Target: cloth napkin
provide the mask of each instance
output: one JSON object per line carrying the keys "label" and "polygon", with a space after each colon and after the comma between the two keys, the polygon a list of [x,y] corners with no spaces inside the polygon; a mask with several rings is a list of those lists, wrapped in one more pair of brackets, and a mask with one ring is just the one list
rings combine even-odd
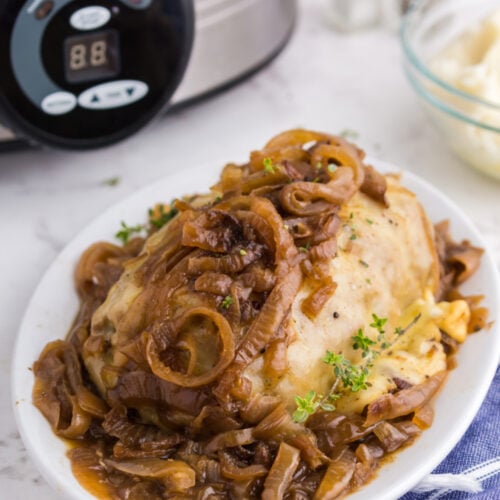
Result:
{"label": "cloth napkin", "polygon": [[[487,396],[479,412],[471,425],[461,440],[441,464],[412,491],[403,496],[400,500],[461,500],[465,499],[486,500],[500,500],[500,368],[499,366]],[[480,369],[480,360],[477,367]]]}

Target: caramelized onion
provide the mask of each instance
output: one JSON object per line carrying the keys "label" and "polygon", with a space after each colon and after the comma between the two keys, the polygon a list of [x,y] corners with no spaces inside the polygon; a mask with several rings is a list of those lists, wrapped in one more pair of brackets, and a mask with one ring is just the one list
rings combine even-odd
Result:
{"label": "caramelized onion", "polygon": [[165,460],[154,458],[138,459],[126,461],[119,461],[111,459],[104,460],[106,465],[126,474],[142,477],[150,478],[161,479],[169,492],[182,493],[186,492],[195,485],[196,479],[195,471],[184,462],[177,460]]}
{"label": "caramelized onion", "polygon": [[210,211],[200,213],[195,219],[186,221],[182,228],[182,245],[190,247],[196,247],[205,250],[215,252],[228,252],[237,240],[240,229],[238,222],[231,214],[218,210],[208,210]]}
{"label": "caramelized onion", "polygon": [[281,443],[275,460],[264,483],[264,489],[261,498],[264,500],[282,500],[286,491],[292,480],[294,474],[298,466],[300,458],[300,454],[299,450],[285,443]]}
{"label": "caramelized onion", "polygon": [[479,266],[481,257],[485,250],[476,247],[470,246],[467,242],[450,251],[450,254],[447,260],[450,265],[455,269],[455,282],[460,285],[476,272]]}
{"label": "caramelized onion", "polygon": [[243,232],[246,238],[251,241],[256,240],[260,243],[265,245],[269,250],[270,252],[274,253],[275,251],[274,233],[268,221],[263,217],[251,211],[239,210],[234,213],[241,223]]}
{"label": "caramelized onion", "polygon": [[126,408],[122,406],[117,406],[108,413],[102,425],[103,430],[109,435],[119,439],[113,448],[113,455],[117,458],[141,458],[164,457],[172,448],[185,441],[184,437],[177,433],[168,433],[159,429],[152,425],[133,423],[128,420]]}
{"label": "caramelized onion", "polygon": [[249,288],[257,292],[268,292],[275,286],[276,278],[272,271],[258,266],[255,266],[248,269],[247,272],[241,274],[238,279],[242,286]]}
{"label": "caramelized onion", "polygon": [[240,411],[240,415],[246,423],[252,424],[256,424],[262,420],[282,401],[278,396],[262,395],[255,395]]}
{"label": "caramelized onion", "polygon": [[324,306],[327,302],[333,295],[337,287],[337,283],[331,282],[320,286],[316,289],[307,297],[302,301],[301,308],[302,312],[311,319],[313,319],[320,313]]}
{"label": "caramelized onion", "polygon": [[387,420],[406,415],[422,407],[438,390],[446,378],[447,372],[443,371],[437,373],[421,384],[415,385],[408,389],[404,389],[394,394],[386,394],[382,396],[377,400],[369,404],[365,423],[366,427],[382,420]]}
{"label": "caramelized onion", "polygon": [[408,439],[408,435],[400,431],[399,429],[385,421],[383,421],[376,425],[373,431],[381,443],[386,452],[392,452],[401,447]]}
{"label": "caramelized onion", "polygon": [[218,329],[218,335],[220,340],[219,357],[217,363],[206,371],[198,374],[194,373],[182,373],[174,370],[162,362],[157,346],[153,337],[149,337],[146,349],[148,362],[154,374],[160,378],[167,381],[183,387],[197,387],[208,384],[221,375],[233,359],[235,349],[233,336],[231,328],[224,316],[210,308],[203,307],[199,307],[190,310],[181,317],[178,327],[180,329],[191,317],[200,316],[204,316],[210,319]]}
{"label": "caramelized onion", "polygon": [[112,390],[108,391],[108,395],[111,400],[120,401],[126,405],[133,407],[145,405],[167,405],[191,415],[196,415],[201,411],[202,407],[208,403],[209,399],[208,394],[202,391],[179,386],[156,377],[151,373],[143,371],[130,371],[119,376],[117,384]]}
{"label": "caramelized onion", "polygon": [[212,257],[208,256],[198,257],[193,257],[189,259],[188,268],[189,272],[193,274],[197,274],[205,272],[212,272],[228,274],[232,273],[236,273],[242,270],[250,264],[258,260],[262,255],[262,249],[257,246],[253,249],[249,249],[243,256],[239,251],[219,257]]}
{"label": "caramelized onion", "polygon": [[360,187],[361,192],[365,193],[373,199],[381,203],[386,206],[388,206],[385,196],[387,185],[386,181],[384,176],[378,172],[371,166],[367,166],[363,168],[365,173],[364,179]]}
{"label": "caramelized onion", "polygon": [[471,312],[471,316],[468,325],[468,333],[472,333],[477,332],[484,328],[488,325],[488,320],[489,310],[484,307],[475,307],[477,308],[472,308]]}
{"label": "caramelized onion", "polygon": [[259,151],[253,151],[250,156],[250,166],[253,171],[261,171],[264,167],[264,159],[269,158],[273,164],[279,164],[284,162],[284,166],[289,178],[297,180],[298,176],[291,173],[289,169],[290,165],[286,165],[293,161],[307,161],[309,154],[298,145],[291,145],[280,148],[281,147],[272,147]]}
{"label": "caramelized onion", "polygon": [[238,429],[241,427],[241,423],[236,419],[224,411],[221,407],[213,405],[206,405],[201,411],[191,424],[190,427],[191,434],[199,438],[206,438],[219,433]]}
{"label": "caramelized onion", "polygon": [[97,396],[90,401],[88,393],[84,395],[80,364],[75,350],[71,344],[63,341],[54,341],[46,346],[39,359],[34,365],[35,383],[33,391],[33,403],[42,413],[49,422],[54,432],[61,437],[70,438],[82,438],[90,426],[92,419],[92,415],[81,407],[77,394],[80,393],[80,400],[86,400],[87,404],[99,415],[105,404],[96,404]]}
{"label": "caramelized onion", "polygon": [[194,287],[196,291],[203,292],[224,296],[228,294],[230,290],[230,287],[233,281],[230,276],[226,274],[207,271],[198,277],[194,283]]}
{"label": "caramelized onion", "polygon": [[297,448],[301,451],[301,457],[308,466],[313,470],[317,469],[329,461],[328,457],[318,448],[315,435],[311,433],[303,432],[287,439],[290,444]]}
{"label": "caramelized onion", "polygon": [[219,434],[209,441],[204,447],[205,453],[210,454],[215,452],[220,449],[252,444],[257,439],[254,435],[254,428],[247,428],[245,429],[228,431],[224,433]]}
{"label": "caramelized onion", "polygon": [[214,393],[218,395],[227,396],[228,388],[232,386],[237,374],[252,362],[264,347],[281,324],[291,306],[293,300],[298,291],[301,281],[301,273],[299,267],[297,266],[290,270],[288,274],[276,284],[264,305],[259,315],[250,327],[238,346],[234,360],[229,368],[225,373]]}
{"label": "caramelized onion", "polygon": [[244,467],[239,467],[228,453],[220,453],[221,463],[221,474],[225,477],[238,481],[252,480],[257,478],[266,476],[268,472],[267,468],[261,464],[257,464]]}
{"label": "caramelized onion", "polygon": [[251,202],[250,209],[262,217],[267,221],[273,232],[274,237],[275,255],[275,262],[286,261],[288,266],[291,261],[292,263],[296,253],[295,245],[293,245],[293,239],[286,228],[284,226],[283,221],[275,207],[268,199],[258,197],[260,198],[253,198]]}
{"label": "caramelized onion", "polygon": [[95,272],[97,264],[107,262],[109,259],[118,258],[124,255],[124,250],[122,248],[107,242],[99,242],[90,246],[82,255],[77,265],[75,272],[75,279],[77,291],[81,295],[86,293],[86,288],[95,284]]}
{"label": "caramelized onion", "polygon": [[294,146],[302,146],[308,143],[312,142],[334,140],[339,138],[323,133],[302,129],[295,129],[286,131],[275,136],[266,144],[264,150],[268,150],[274,148],[278,149]]}
{"label": "caramelized onion", "polygon": [[430,404],[426,404],[416,410],[412,419],[412,423],[416,425],[421,429],[425,429],[429,428],[432,424],[434,416],[434,410]]}
{"label": "caramelized onion", "polygon": [[266,187],[276,185],[281,185],[288,182],[289,178],[285,169],[276,164],[270,172],[264,171],[258,171],[248,176],[241,182],[240,189],[243,194],[248,194],[257,189],[265,186]]}
{"label": "caramelized onion", "polygon": [[[343,145],[320,144],[314,148],[311,160],[313,164],[322,164],[327,170],[327,172],[332,173],[327,168],[330,163],[342,167],[349,167],[352,171],[353,185],[356,190],[362,186],[365,176],[365,170],[362,165],[361,160],[356,149],[353,147],[344,143]],[[331,177],[335,180],[337,175],[336,170]]]}
{"label": "caramelized onion", "polygon": [[264,363],[262,371],[263,375],[269,380],[269,385],[274,386],[282,376],[286,373],[288,365],[287,358],[287,343],[285,339],[276,339],[269,343],[264,354]]}
{"label": "caramelized onion", "polygon": [[335,238],[331,238],[313,247],[310,252],[310,259],[313,261],[320,261],[318,260],[328,261],[332,259],[336,256],[337,250],[337,243]]}
{"label": "caramelized onion", "polygon": [[344,449],[337,458],[332,461],[328,467],[319,486],[314,495],[314,500],[330,500],[339,497],[347,488],[354,472],[356,460],[354,453],[347,449]]}

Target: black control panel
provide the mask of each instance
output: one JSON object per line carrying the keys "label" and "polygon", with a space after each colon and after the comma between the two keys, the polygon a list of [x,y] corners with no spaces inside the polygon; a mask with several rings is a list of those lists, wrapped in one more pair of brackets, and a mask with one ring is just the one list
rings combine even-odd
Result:
{"label": "black control panel", "polygon": [[194,30],[194,18],[192,0],[30,0],[23,2],[8,0],[0,10],[0,111],[3,122],[16,132],[47,144],[70,148],[93,148],[114,142],[132,134],[168,105],[169,100],[180,82],[190,55]]}

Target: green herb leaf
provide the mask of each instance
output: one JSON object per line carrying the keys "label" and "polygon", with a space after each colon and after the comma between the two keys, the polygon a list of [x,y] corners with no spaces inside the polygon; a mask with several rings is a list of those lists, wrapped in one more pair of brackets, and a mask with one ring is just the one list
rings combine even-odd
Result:
{"label": "green herb leaf", "polygon": [[305,410],[301,409],[296,409],[293,413],[292,417],[295,423],[302,423],[306,421],[310,414]]}
{"label": "green herb leaf", "polygon": [[112,177],[103,181],[102,180],[102,184],[108,186],[113,187],[119,184],[121,180],[122,179],[118,176],[114,177]]}
{"label": "green herb leaf", "polygon": [[355,139],[359,138],[359,134],[357,131],[350,129],[343,129],[340,133],[339,135],[344,138],[349,139],[347,138]]}
{"label": "green herb leaf", "polygon": [[234,305],[234,300],[232,296],[231,295],[227,295],[222,301],[221,306],[222,308],[227,310],[233,303]]}
{"label": "green herb leaf", "polygon": [[332,412],[335,411],[336,408],[335,405],[328,403],[321,403],[320,406],[321,409],[328,412]]}
{"label": "green herb leaf", "polygon": [[368,262],[367,264],[364,260],[360,259],[359,262],[363,267],[367,268],[369,267]]}
{"label": "green herb leaf", "polygon": [[311,390],[303,398],[297,395],[294,399],[297,406],[297,410],[293,413],[293,419],[298,423],[304,422],[308,417],[316,411],[320,403],[317,399],[319,399],[315,391]]}
{"label": "green herb leaf", "polygon": [[272,159],[268,157],[265,157],[263,161],[264,171],[270,173],[274,173],[275,171],[275,166],[273,163]]}
{"label": "green herb leaf", "polygon": [[174,206],[174,201],[172,201],[169,206],[170,207],[168,211],[165,211],[165,207],[163,204],[159,205],[158,209],[156,210],[152,208],[148,210],[149,218],[149,222],[151,226],[160,229],[178,214],[178,210]]}
{"label": "green herb leaf", "polygon": [[343,359],[343,355],[339,354],[336,354],[329,350],[327,350],[325,355],[321,360],[326,364],[333,366],[337,364]]}
{"label": "green herb leaf", "polygon": [[133,234],[142,232],[145,228],[144,225],[139,224],[135,226],[129,226],[123,221],[121,221],[121,228],[115,235],[116,238],[121,240],[125,244],[127,243],[132,235]]}
{"label": "green herb leaf", "polygon": [[353,342],[352,346],[354,350],[362,350],[363,353],[363,357],[367,356],[370,351],[371,346],[376,345],[376,342],[370,339],[369,337],[365,336],[363,330],[359,329],[356,335],[352,337]]}
{"label": "green herb leaf", "polygon": [[305,246],[303,246],[299,247],[299,251],[303,253],[307,253],[309,251],[310,247],[310,242],[308,241]]}
{"label": "green herb leaf", "polygon": [[373,322],[369,325],[374,328],[382,335],[386,332],[383,328],[384,326],[387,322],[387,318],[379,318],[376,314],[372,313]]}

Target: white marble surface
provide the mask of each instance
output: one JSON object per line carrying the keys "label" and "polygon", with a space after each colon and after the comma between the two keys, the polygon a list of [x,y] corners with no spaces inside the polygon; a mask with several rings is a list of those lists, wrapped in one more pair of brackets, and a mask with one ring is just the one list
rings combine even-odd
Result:
{"label": "white marble surface", "polygon": [[[335,132],[350,128],[360,133],[357,141],[368,153],[417,173],[445,192],[469,214],[485,237],[500,264],[500,184],[469,169],[452,157],[428,123],[402,73],[400,48],[396,35],[379,30],[348,36],[335,33],[325,22],[323,2],[303,0],[296,33],[285,50],[272,64],[250,79],[226,92],[161,119],[127,142],[99,151],[80,153],[33,151],[0,155],[0,225],[2,237],[0,267],[0,438],[0,498],[54,500],[57,496],[39,475],[25,452],[15,427],[9,393],[10,361],[17,330],[33,289],[54,257],[78,231],[107,207],[138,189],[169,173],[200,163],[222,164],[226,160],[241,160],[253,148],[261,147],[270,136],[285,129],[300,126]],[[104,181],[119,176],[120,183],[110,187]]]}

